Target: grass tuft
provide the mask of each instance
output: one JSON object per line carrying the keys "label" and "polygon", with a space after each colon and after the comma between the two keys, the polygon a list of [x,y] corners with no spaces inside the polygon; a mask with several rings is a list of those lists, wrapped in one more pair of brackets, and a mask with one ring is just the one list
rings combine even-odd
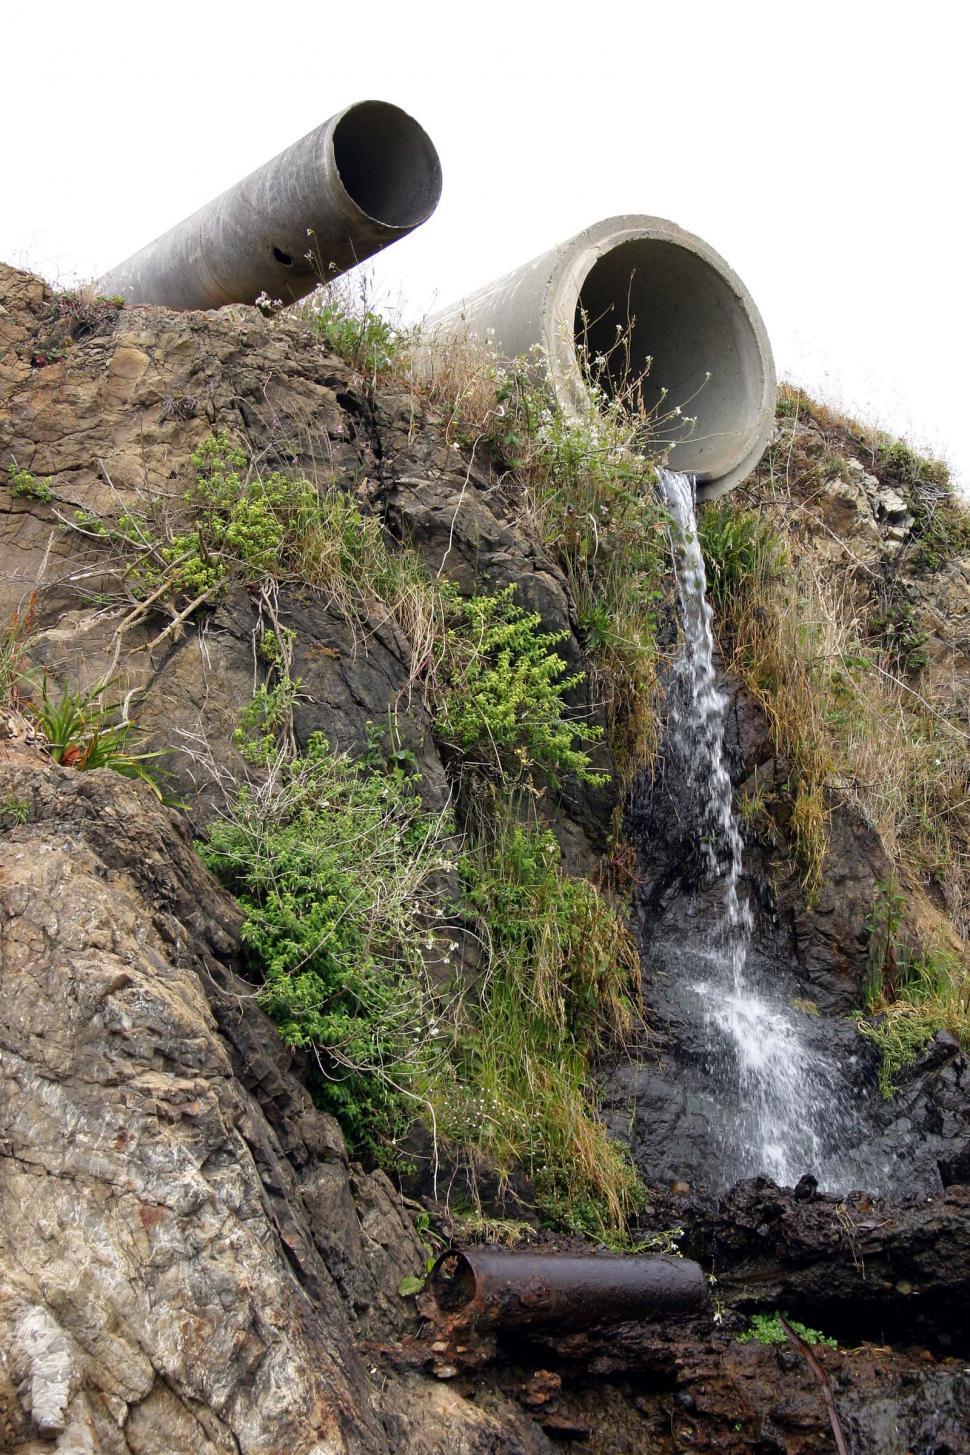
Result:
{"label": "grass tuft", "polygon": [[464,993],[457,1050],[460,1082],[468,1088],[474,1140],[494,1165],[508,1174],[519,1164],[536,1183],[542,1203],[558,1220],[594,1232],[620,1227],[639,1202],[638,1181],[625,1153],[611,1141],[590,1108],[591,1065],[597,1051],[625,1036],[634,1026],[640,962],[624,915],[590,882],[565,876],[555,836],[535,822],[519,821],[507,800],[497,799],[488,832],[467,848],[459,863],[464,898],[484,953],[480,979]]}
{"label": "grass tuft", "polygon": [[953,1035],[965,1049],[970,1047],[970,969],[951,948],[938,944],[914,950],[905,948],[883,958],[883,974],[870,978],[867,997],[869,1016],[858,1015],[859,1032],[874,1044],[880,1052],[879,1086],[885,1098],[894,1095],[901,1072],[916,1061],[934,1035],[943,1030]]}

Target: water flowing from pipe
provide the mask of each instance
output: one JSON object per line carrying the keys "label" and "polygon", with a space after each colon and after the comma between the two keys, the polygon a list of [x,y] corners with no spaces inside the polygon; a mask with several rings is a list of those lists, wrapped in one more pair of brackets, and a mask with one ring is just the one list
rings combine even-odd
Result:
{"label": "water flowing from pipe", "polygon": [[847,1153],[864,1141],[865,1133],[841,1070],[806,1039],[794,1010],[784,999],[785,988],[765,983],[751,957],[753,916],[743,885],[743,841],[733,807],[731,780],[724,761],[724,726],[727,701],[717,686],[711,609],[695,512],[694,482],[689,475],[661,471],[661,482],[676,529],[674,556],[684,641],[671,714],[672,745],[687,768],[710,909],[699,919],[698,943],[691,946],[691,961],[706,968],[693,986],[705,1024],[711,1090],[716,1107],[724,1184],[739,1176],[766,1174],[780,1184],[790,1184],[809,1172],[824,1186],[838,1190],[873,1182],[873,1168],[863,1168],[858,1154]]}

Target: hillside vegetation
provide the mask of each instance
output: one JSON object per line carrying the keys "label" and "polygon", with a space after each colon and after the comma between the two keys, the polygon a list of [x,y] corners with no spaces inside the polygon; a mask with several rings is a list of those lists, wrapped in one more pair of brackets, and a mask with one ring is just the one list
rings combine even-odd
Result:
{"label": "hillside vegetation", "polygon": [[[311,335],[343,358],[357,420],[374,416],[376,392],[393,394],[409,442],[434,429],[460,481],[439,565],[386,512],[387,483],[374,453],[348,473],[333,462],[344,424],[330,430],[330,461],[308,459],[304,442],[275,423],[254,430],[207,418],[204,393],[178,389],[159,400],[169,475],[164,487],[98,490],[80,504],[56,470],[9,452],[8,499],[83,552],[89,565],[81,600],[111,627],[105,672],[93,681],[60,674],[41,600],[24,594],[0,644],[0,692],[63,765],[126,771],[185,807],[185,782],[165,777],[176,742],[156,719],[142,736],[129,642],[155,660],[246,606],[251,685],[220,745],[196,741],[193,761],[218,788],[218,809],[199,821],[198,853],[237,898],[258,998],[300,1057],[318,1104],[336,1114],[355,1151],[403,1175],[460,1162],[473,1195],[479,1178],[510,1181],[558,1225],[619,1240],[643,1196],[625,1151],[608,1138],[595,1112],[596,1059],[647,1031],[640,1002],[637,948],[629,921],[630,853],[622,838],[623,796],[652,763],[664,728],[658,682],[672,649],[670,526],[656,487],[655,420],[595,397],[588,420],[567,422],[526,368],[506,365],[487,348],[448,346],[426,363],[419,339],[331,301],[262,327]],[[949,613],[967,580],[970,525],[939,464],[833,416],[793,389],[781,390],[777,435],[754,478],[702,514],[701,529],[724,657],[764,712],[785,776],[781,789],[741,805],[751,833],[770,841],[780,865],[797,865],[808,905],[825,877],[833,802],[851,800],[878,832],[893,868],[870,908],[870,968],[861,1030],[884,1050],[885,1086],[938,1028],[967,1036],[969,989],[960,936],[968,931],[970,879],[966,621]],[[388,632],[405,673],[360,744],[347,748],[305,724],[315,698],[307,667],[330,651],[364,661]],[[551,579],[566,605],[555,621],[520,576],[504,583],[483,557],[464,570],[455,525],[472,489],[488,504],[488,528],[534,542],[531,568]],[[114,303],[77,328],[76,298],[39,301],[58,362],[117,325]],[[305,640],[308,610],[341,624],[340,648]],[[442,770],[431,784],[413,725],[420,714]],[[596,853],[576,856],[574,824],[601,820]],[[429,1129],[431,1154],[414,1135],[415,1121]]]}

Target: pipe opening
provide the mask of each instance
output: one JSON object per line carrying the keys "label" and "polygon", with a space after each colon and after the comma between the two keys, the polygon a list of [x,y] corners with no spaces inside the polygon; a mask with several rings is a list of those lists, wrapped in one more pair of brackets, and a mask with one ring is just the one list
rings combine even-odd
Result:
{"label": "pipe opening", "polygon": [[468,1305],[474,1297],[476,1290],[476,1279],[470,1263],[461,1253],[445,1254],[439,1259],[432,1272],[431,1283],[436,1302],[445,1312],[456,1312]]}
{"label": "pipe opening", "polygon": [[[640,238],[611,247],[593,266],[582,284],[576,304],[574,327],[578,361],[588,360],[595,378],[615,397],[647,370],[640,395],[645,409],[657,412],[659,441],[676,444],[670,456],[671,468],[709,478],[729,472],[750,448],[760,426],[765,376],[759,343],[749,317],[730,282],[696,252],[665,239]],[[682,414],[664,419],[678,406]],[[685,424],[685,417],[695,417],[696,425]]]}
{"label": "pipe opening", "polygon": [[422,223],[434,210],[440,197],[442,176],[439,160],[432,142],[419,124],[402,110],[387,103],[370,101],[351,106],[338,123],[332,135],[334,159],[342,184],[353,202],[369,217],[389,227],[410,228]]}

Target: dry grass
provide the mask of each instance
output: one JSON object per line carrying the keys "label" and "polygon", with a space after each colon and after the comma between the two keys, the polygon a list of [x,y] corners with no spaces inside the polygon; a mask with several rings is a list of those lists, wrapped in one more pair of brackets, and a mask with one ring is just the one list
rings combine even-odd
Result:
{"label": "dry grass", "polygon": [[967,738],[960,725],[922,701],[869,644],[848,592],[830,584],[830,575],[806,559],[793,564],[783,578],[753,584],[745,602],[729,618],[738,669],[767,714],[774,743],[791,765],[792,830],[810,899],[820,887],[827,846],[827,817],[831,791],[839,792],[857,804],[879,833],[890,856],[899,866],[940,887],[950,914],[965,929],[970,900],[970,829]]}
{"label": "dry grass", "polygon": [[[819,558],[806,542],[802,526],[825,479],[844,465],[838,450],[859,456],[866,444],[900,477],[905,469],[917,502],[923,489],[942,490],[939,462],[923,461],[907,447],[870,434],[854,436],[859,427],[814,404],[810,415],[830,436],[802,436],[795,415],[806,410],[805,396],[790,390],[781,394],[782,430],[749,492],[759,505],[758,519],[771,530],[787,558],[782,572],[756,562],[722,602],[722,626],[734,644],[737,668],[766,711],[777,748],[791,764],[792,830],[809,895],[817,891],[824,868],[828,807],[837,793],[855,803],[879,833],[900,874],[935,888],[960,933],[970,930],[970,742],[964,722],[966,681],[956,674],[953,686],[924,697],[919,681],[905,680],[892,653],[871,637],[870,618],[879,574],[861,570],[848,544],[842,561]],[[966,512],[949,496],[945,505],[959,543]]]}

